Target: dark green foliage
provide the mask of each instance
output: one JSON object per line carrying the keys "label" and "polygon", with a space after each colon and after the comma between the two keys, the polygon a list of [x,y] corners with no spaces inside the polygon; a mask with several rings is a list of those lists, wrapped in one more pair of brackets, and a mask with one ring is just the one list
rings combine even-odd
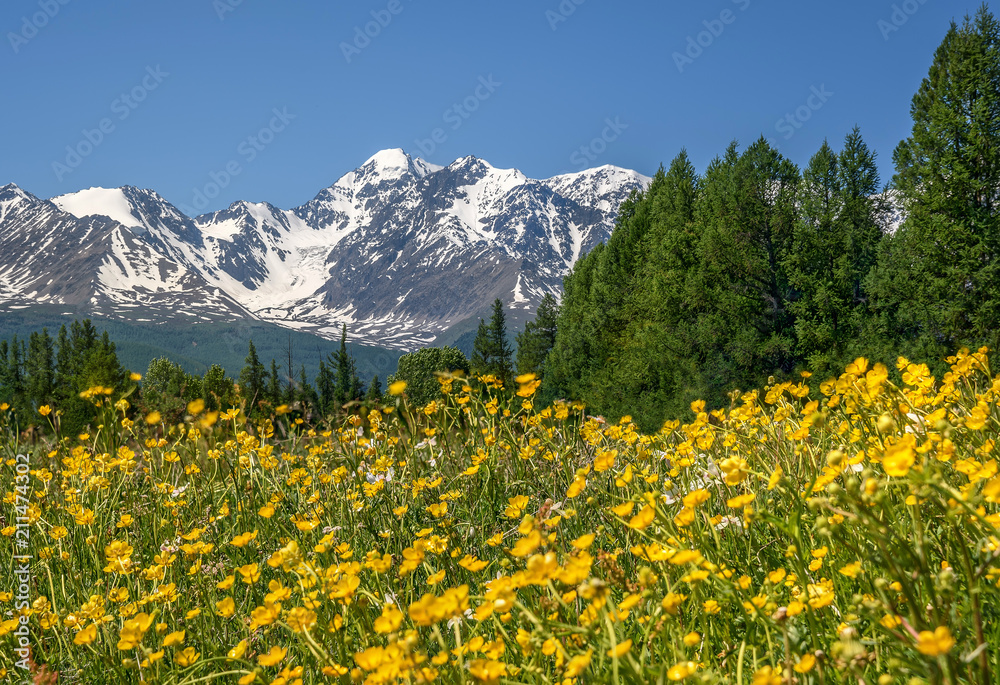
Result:
{"label": "dark green foliage", "polygon": [[513,377],[513,351],[507,336],[506,315],[503,302],[497,298],[493,304],[492,314],[489,323],[480,320],[474,344],[474,348],[471,366],[479,374],[492,375],[509,384]]}
{"label": "dark green foliage", "polygon": [[544,368],[546,359],[555,343],[559,308],[554,296],[550,293],[546,293],[538,306],[534,320],[526,321],[524,331],[517,336],[517,370],[518,374],[534,373],[540,378],[544,376]]}
{"label": "dark green foliage", "polygon": [[611,240],[579,261],[567,280],[553,348],[546,361],[548,394],[586,401],[593,411],[615,417],[629,413],[646,430],[656,430],[665,418],[684,416],[692,400],[702,398],[714,406],[724,406],[732,389],[758,387],[771,375],[790,377],[804,366],[826,371],[855,351],[867,311],[867,299],[861,285],[874,260],[880,236],[874,160],[857,131],[847,137],[842,163],[828,145],[822,148],[801,180],[797,169],[761,138],[741,154],[734,143],[699,179],[683,150],[667,171],[660,170],[647,190],[625,203]]}
{"label": "dark green foliage", "polygon": [[953,23],[935,55],[932,67],[912,101],[913,128],[910,137],[899,144],[894,155],[896,170],[894,184],[908,216],[894,236],[886,240],[872,284],[882,332],[902,331],[909,340],[912,353],[941,356],[959,345],[1000,344],[1000,260],[1000,226],[996,215],[1000,179],[1000,26],[984,5],[974,19],[967,18],[961,27]]}
{"label": "dark green foliage", "polygon": [[880,217],[885,211],[883,199],[878,195],[879,181],[874,157],[856,129],[848,136],[839,156],[825,143],[804,172],[798,195],[799,215],[795,228],[795,241],[784,263],[798,296],[788,307],[796,318],[798,353],[812,372],[828,375],[836,372],[857,356],[872,352],[861,345],[869,314],[868,297],[862,284],[875,265],[881,236]]}
{"label": "dark green foliage", "polygon": [[357,367],[353,357],[348,350],[346,325],[343,325],[339,348],[320,363],[316,382],[319,400],[319,409],[325,415],[339,413],[347,404],[364,399],[365,389],[357,371]]}
{"label": "dark green foliage", "polygon": [[319,405],[319,397],[314,387],[308,383],[305,366],[301,364],[298,379],[295,385],[296,398],[299,404],[299,411],[307,419],[313,414],[318,411]]}
{"label": "dark green foliage", "polygon": [[235,386],[233,379],[225,375],[225,369],[214,363],[205,374],[202,380],[202,397],[206,404],[206,408],[211,411],[226,410],[236,405]]}
{"label": "dark green foliage", "polygon": [[[891,366],[900,352],[933,363],[961,346],[1000,345],[1000,227],[996,217],[1000,194],[1000,26],[984,6],[973,20],[951,27],[913,103],[914,130],[895,152],[897,173],[890,193],[880,193],[875,157],[855,127],[838,153],[825,142],[802,174],[762,138],[741,154],[734,144],[698,178],[683,152],[665,174],[661,169],[647,191],[626,201],[611,239],[580,260],[567,278],[554,347],[546,361],[546,383],[557,395],[586,401],[593,411],[615,417],[631,413],[645,430],[655,429],[664,417],[685,417],[690,400],[702,397],[715,407],[727,405],[731,390],[758,387],[770,376],[795,379],[798,371],[812,371],[816,382],[836,374],[853,358],[863,355]],[[905,221],[894,235],[885,234],[891,218],[889,200],[900,202]]]}
{"label": "dark green foliage", "polygon": [[[145,369],[153,359],[164,357],[182,365],[187,372],[202,375],[214,364],[221,366],[229,376],[236,378],[243,367],[249,339],[253,340],[259,356],[266,365],[273,357],[286,369],[304,365],[309,379],[316,377],[319,361],[339,348],[339,340],[325,340],[313,334],[281,328],[273,324],[256,321],[224,323],[173,323],[165,325],[96,318],[94,324],[108,332],[123,367],[139,371]],[[14,335],[27,342],[31,332],[47,327],[56,340],[57,353],[59,348],[57,332],[63,324],[69,329],[75,317],[62,314],[73,307],[62,306],[35,305],[27,309],[0,311],[0,340],[10,341]],[[348,350],[355,359],[359,375],[365,379],[377,374],[383,379],[395,370],[401,352],[348,342]],[[294,346],[295,356],[293,365],[286,364],[289,339]]]}
{"label": "dark green foliage", "polygon": [[249,416],[257,416],[261,410],[260,405],[266,398],[266,392],[268,377],[267,371],[264,365],[260,360],[252,340],[248,344],[248,353],[245,359],[245,365],[240,374],[238,382],[241,395],[246,402],[245,412]]}
{"label": "dark green foliage", "polygon": [[276,407],[282,404],[284,396],[282,377],[280,373],[279,367],[274,359],[272,359],[268,376],[268,385],[266,395],[268,400],[272,407]]}
{"label": "dark green foliage", "polygon": [[383,393],[383,389],[378,375],[375,375],[369,385],[365,397],[365,401],[369,403],[376,403],[381,400]]}
{"label": "dark green foliage", "polygon": [[[202,378],[188,373],[179,365],[165,358],[160,358],[152,361],[143,376],[141,396],[143,413],[155,411],[160,412],[162,420],[168,424],[175,424],[182,420],[186,412],[187,403],[199,398],[203,398],[206,384]],[[211,401],[206,399],[206,406],[210,409],[218,409],[215,396],[211,396]],[[206,380],[216,383],[216,379],[206,374]]]}
{"label": "dark green foliage", "polygon": [[412,402],[417,405],[422,406],[441,396],[441,389],[436,372],[459,372],[468,373],[470,369],[470,362],[461,351],[453,347],[431,348],[424,348],[400,357],[396,373],[390,376],[387,381],[390,385],[398,380],[407,382],[406,392]]}
{"label": "dark green foliage", "polygon": [[33,332],[29,338],[28,354],[25,364],[25,370],[27,378],[27,385],[26,389],[28,402],[34,407],[51,403],[54,398],[55,369],[54,364],[54,345],[47,329],[43,329],[41,333]]}

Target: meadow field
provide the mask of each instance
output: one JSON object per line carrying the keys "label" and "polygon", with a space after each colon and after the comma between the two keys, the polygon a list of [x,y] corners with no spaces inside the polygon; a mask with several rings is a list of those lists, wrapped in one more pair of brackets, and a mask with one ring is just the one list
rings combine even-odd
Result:
{"label": "meadow field", "polygon": [[1000,478],[994,449],[1000,423],[1000,385],[985,351],[956,353],[945,376],[934,379],[926,366],[900,358],[895,370],[859,359],[814,391],[806,378],[733,395],[729,409],[708,412],[696,401],[686,422],[668,422],[654,435],[641,434],[629,417],[609,423],[571,402],[536,407],[537,380],[528,374],[506,390],[495,379],[442,376],[439,399],[413,407],[401,382],[390,388],[391,401],[358,406],[335,425],[308,429],[280,408],[272,418],[252,425],[239,411],[207,412],[201,400],[190,403],[184,423],[166,426],[157,414],[139,415],[115,388],[92,387],[87,398],[99,406],[103,422],[88,434],[59,434],[59,406],[39,409],[56,437],[24,445],[0,412],[3,497],[0,546],[7,583],[0,590],[0,681],[47,683],[717,683],[776,685],[783,683],[992,683],[1000,676]]}

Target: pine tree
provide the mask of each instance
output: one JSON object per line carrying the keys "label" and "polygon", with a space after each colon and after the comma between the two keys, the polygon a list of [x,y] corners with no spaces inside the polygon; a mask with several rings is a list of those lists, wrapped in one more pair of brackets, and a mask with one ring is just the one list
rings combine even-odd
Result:
{"label": "pine tree", "polygon": [[517,336],[517,370],[519,374],[535,373],[540,379],[544,374],[544,364],[555,342],[559,309],[554,296],[550,293],[545,293],[536,311],[534,319],[525,323],[524,331]]}
{"label": "pine tree", "polygon": [[319,399],[316,391],[308,382],[304,365],[300,365],[299,377],[297,384],[297,393],[302,406],[302,411],[307,420],[309,416],[319,408]]}
{"label": "pine tree", "polygon": [[796,225],[794,243],[784,262],[791,284],[799,295],[788,307],[796,319],[798,354],[805,359],[811,371],[825,375],[835,372],[857,356],[872,353],[871,340],[862,340],[871,315],[864,283],[876,263],[878,246],[882,233],[880,222],[884,212],[882,199],[878,194],[879,178],[874,155],[863,141],[859,129],[855,128],[846,138],[843,149],[838,155],[825,141],[804,172],[798,195],[799,215]]}
{"label": "pine tree", "polygon": [[346,342],[347,336],[346,323],[342,327],[342,332],[339,349],[330,358],[330,364],[334,371],[334,400],[336,410],[352,401],[360,400],[364,393],[363,385],[357,373],[355,361],[348,351]]}
{"label": "pine tree", "polygon": [[791,372],[796,365],[794,317],[788,307],[796,296],[783,263],[793,244],[796,213],[795,201],[799,176],[798,169],[761,138],[740,155],[734,142],[723,157],[712,162],[706,174],[696,214],[703,231],[699,244],[701,289],[712,307],[702,309],[696,321],[696,341],[705,356],[704,376],[711,381],[713,397],[721,397],[734,387],[756,387],[772,373]]}
{"label": "pine tree", "polygon": [[240,374],[239,378],[240,394],[247,402],[247,411],[248,415],[252,412],[256,413],[259,402],[265,399],[266,387],[268,377],[267,370],[260,360],[251,338],[248,347],[248,353],[245,359],[245,365]]}
{"label": "pine tree", "polygon": [[506,319],[504,303],[499,298],[494,301],[490,320],[488,324],[481,320],[474,343],[473,367],[479,373],[492,375],[509,384],[513,376],[513,351],[507,338]]}
{"label": "pine tree", "polygon": [[335,399],[334,395],[336,386],[334,376],[330,369],[326,364],[324,360],[320,360],[318,374],[316,378],[316,386],[318,393],[318,407],[321,413],[326,414],[331,413],[335,407]]}
{"label": "pine tree", "polygon": [[973,20],[967,17],[961,27],[953,23],[936,52],[932,66],[911,103],[913,126],[910,137],[900,143],[894,154],[896,173],[893,181],[907,217],[894,236],[886,241],[872,285],[881,317],[882,330],[915,338],[915,353],[934,357],[953,352],[959,345],[1000,344],[1000,229],[997,212],[1000,172],[1000,25],[984,5]]}
{"label": "pine tree", "polygon": [[235,405],[235,393],[233,380],[227,376],[223,367],[214,363],[205,373],[202,380],[202,396],[209,410],[217,411],[227,409]]}
{"label": "pine tree", "polygon": [[279,406],[282,402],[283,395],[279,370],[276,360],[272,358],[270,368],[270,372],[268,376],[269,380],[267,391],[267,401],[274,407]]}
{"label": "pine tree", "polygon": [[473,345],[473,352],[471,360],[472,368],[478,373],[485,373],[493,354],[489,332],[489,328],[483,319],[479,319],[477,330]]}
{"label": "pine tree", "polygon": [[43,328],[42,333],[32,332],[29,339],[28,354],[25,365],[27,381],[26,385],[27,397],[30,403],[35,407],[52,402],[55,377],[53,339],[49,336],[47,328]]}
{"label": "pine tree", "polygon": [[10,404],[14,399],[12,383],[12,373],[10,368],[9,355],[9,344],[7,340],[0,340],[0,402]]}
{"label": "pine tree", "polygon": [[383,394],[383,389],[378,375],[376,373],[373,377],[370,383],[365,397],[365,401],[370,404],[374,404],[379,402]]}
{"label": "pine tree", "polygon": [[57,335],[56,346],[56,384],[58,388],[65,389],[75,388],[76,384],[76,374],[78,370],[74,368],[73,349],[67,328],[65,324],[61,325]]}

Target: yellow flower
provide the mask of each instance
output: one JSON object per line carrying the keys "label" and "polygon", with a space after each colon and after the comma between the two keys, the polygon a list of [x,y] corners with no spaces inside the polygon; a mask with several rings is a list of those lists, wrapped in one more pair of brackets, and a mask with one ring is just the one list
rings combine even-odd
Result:
{"label": "yellow flower", "polygon": [[950,632],[948,626],[940,626],[933,631],[920,631],[916,648],[923,654],[929,656],[939,656],[948,653],[956,643]]}
{"label": "yellow flower", "polygon": [[52,409],[49,405],[44,405],[38,408],[38,413],[43,416],[47,416],[51,413]]}
{"label": "yellow flower", "polygon": [[883,468],[888,475],[894,477],[903,477],[907,475],[915,462],[915,448],[914,450],[915,439],[912,433],[908,435],[896,443],[886,448],[882,461]]}
{"label": "yellow flower", "polygon": [[852,578],[856,578],[859,574],[863,572],[862,568],[862,564],[860,561],[856,561],[845,566],[838,570],[840,574]]}
{"label": "yellow flower", "polygon": [[237,570],[241,576],[243,582],[249,585],[256,583],[260,576],[259,564],[253,563],[238,568]]}
{"label": "yellow flower", "polygon": [[508,673],[506,664],[493,660],[477,659],[472,661],[467,665],[470,673],[478,682],[490,685],[494,685],[499,682],[499,679]]}
{"label": "yellow flower", "polygon": [[698,645],[701,641],[701,635],[698,633],[693,631],[684,636],[683,641],[686,646],[692,647]]}
{"label": "yellow flower", "polygon": [[690,563],[699,564],[704,558],[698,550],[680,550],[671,556],[669,560],[671,564],[678,565],[682,565]]}
{"label": "yellow flower", "polygon": [[730,457],[719,463],[719,467],[725,475],[725,481],[727,485],[734,486],[739,484],[749,476],[749,465],[742,457]]}
{"label": "yellow flower", "polygon": [[248,646],[248,640],[242,640],[227,653],[227,660],[237,660],[242,658],[246,651]]}
{"label": "yellow flower", "polygon": [[243,547],[252,541],[256,539],[258,535],[258,531],[255,529],[254,531],[245,533],[238,535],[231,540],[230,544],[236,547]]}
{"label": "yellow flower", "polygon": [[269,653],[258,656],[258,661],[259,665],[266,667],[274,666],[281,662],[285,657],[287,653],[287,649],[276,646],[270,648]]}
{"label": "yellow flower", "polygon": [[199,659],[200,655],[193,647],[188,647],[174,656],[174,663],[182,667],[186,667],[194,664]]}
{"label": "yellow flower", "polygon": [[148,414],[145,418],[146,423],[150,425],[154,425],[160,423],[161,419],[161,414],[157,411],[153,411]]}
{"label": "yellow flower", "polygon": [[671,667],[668,671],[667,676],[670,681],[679,681],[683,680],[696,671],[698,665],[694,662],[689,661],[687,662],[680,662]]}
{"label": "yellow flower", "polygon": [[317,622],[317,616],[315,612],[310,609],[302,607],[296,607],[288,611],[285,621],[290,628],[296,633],[308,632]]}
{"label": "yellow flower", "polygon": [[238,680],[238,685],[250,685],[256,681],[257,677],[257,672],[250,672]]}
{"label": "yellow flower", "polygon": [[779,466],[774,469],[769,478],[767,488],[769,492],[774,489],[780,482],[784,474],[781,466]]}
{"label": "yellow flower", "polygon": [[185,630],[177,631],[171,633],[164,638],[162,646],[165,647],[170,647],[183,644],[185,640]]}
{"label": "yellow flower", "polygon": [[397,396],[402,394],[406,390],[407,385],[406,381],[395,381],[389,385],[388,391],[390,395]]}
{"label": "yellow flower", "polygon": [[97,623],[91,623],[91,624],[76,634],[73,640],[74,644],[79,645],[87,645],[93,643],[97,636]]}
{"label": "yellow flower", "polygon": [[814,668],[816,661],[815,655],[805,653],[793,667],[796,672],[804,674],[810,671]]}
{"label": "yellow flower", "polygon": [[711,494],[708,490],[701,488],[692,491],[683,497],[683,503],[686,508],[694,509],[711,498]]}
{"label": "yellow flower", "polygon": [[373,626],[376,632],[383,634],[391,633],[397,631],[401,624],[404,616],[394,604],[385,604],[382,609],[382,613],[380,617],[375,620]]}
{"label": "yellow flower", "polygon": [[592,650],[588,650],[588,652],[574,656],[569,662],[566,669],[565,674],[568,678],[575,678],[585,671],[589,667],[592,656]]}
{"label": "yellow flower", "polygon": [[639,513],[632,517],[628,524],[630,528],[638,530],[643,530],[653,523],[654,518],[655,520],[656,509],[646,504],[639,512]]}
{"label": "yellow flower", "polygon": [[614,658],[619,658],[630,652],[633,642],[630,638],[607,651],[607,656]]}
{"label": "yellow flower", "polygon": [[233,597],[227,597],[215,603],[217,616],[225,617],[229,617],[233,615],[235,611],[235,603]]}
{"label": "yellow flower", "polygon": [[620,517],[624,517],[630,515],[634,508],[635,504],[634,502],[629,501],[611,508],[612,513]]}
{"label": "yellow flower", "polygon": [[770,666],[765,666],[755,672],[752,681],[753,685],[781,685],[783,681],[780,669],[774,669]]}
{"label": "yellow flower", "polygon": [[607,470],[614,466],[617,455],[617,450],[612,450],[608,451],[602,451],[597,454],[594,464],[594,471],[599,473]]}
{"label": "yellow flower", "polygon": [[734,509],[742,509],[752,502],[753,502],[756,496],[754,493],[749,493],[741,495],[732,498],[727,501],[727,506]]}
{"label": "yellow flower", "polygon": [[720,606],[716,600],[708,600],[703,603],[703,608],[706,613],[711,615],[714,614],[718,614],[721,610]]}

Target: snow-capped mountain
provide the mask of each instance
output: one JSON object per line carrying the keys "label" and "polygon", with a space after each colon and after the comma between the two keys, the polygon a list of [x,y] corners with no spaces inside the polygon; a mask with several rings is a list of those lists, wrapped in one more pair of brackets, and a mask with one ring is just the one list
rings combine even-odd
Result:
{"label": "snow-capped mountain", "polygon": [[561,280],[578,258],[610,234],[620,203],[634,190],[642,188],[651,180],[635,172],[609,166],[543,180],[531,180],[515,169],[498,169],[476,157],[466,157],[442,168],[396,150],[381,151],[300,207],[285,211],[267,203],[236,202],[226,210],[189,218],[155,192],[128,186],[116,189],[93,188],[43,201],[10,184],[0,189],[0,305],[24,306],[33,302],[75,304],[99,314],[157,321],[182,318],[231,320],[249,316],[328,337],[337,336],[345,322],[354,341],[408,350],[428,343],[452,325],[484,313],[497,296],[519,311],[532,311],[545,292],[559,293]]}
{"label": "snow-capped mountain", "polygon": [[[61,210],[56,203],[40,199],[11,184],[0,188],[0,303],[20,308],[34,304],[62,304],[79,306],[91,313],[153,321],[176,320],[207,321],[238,319],[252,314],[224,292],[208,283],[198,272],[168,255],[144,235],[138,223],[128,226],[105,215],[89,214],[80,218]],[[111,211],[121,208],[117,197],[112,195]]]}

